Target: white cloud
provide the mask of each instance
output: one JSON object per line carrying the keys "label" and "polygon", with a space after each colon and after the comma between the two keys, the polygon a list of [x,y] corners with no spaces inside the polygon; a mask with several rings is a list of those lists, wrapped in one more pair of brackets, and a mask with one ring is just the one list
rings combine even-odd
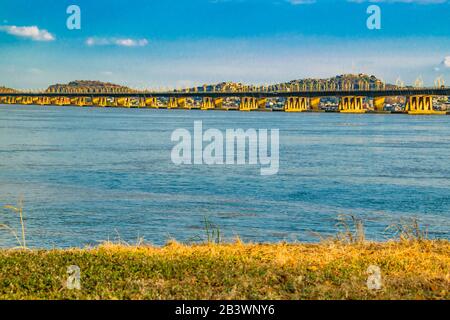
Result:
{"label": "white cloud", "polygon": [[42,74],[43,71],[41,69],[37,68],[29,68],[27,71],[28,73],[37,75],[38,74]]}
{"label": "white cloud", "polygon": [[316,2],[316,0],[287,0],[287,2],[292,3],[290,4],[294,5],[311,4]]}
{"label": "white cloud", "polygon": [[442,65],[446,67],[446,68],[450,68],[450,56],[446,56],[442,62]]}
{"label": "white cloud", "polygon": [[142,47],[148,45],[148,40],[144,38],[143,39],[121,38],[101,38],[91,37],[86,40],[86,44],[89,46],[102,46],[113,45],[127,47]]}
{"label": "white cloud", "polygon": [[36,26],[17,26],[11,25],[13,26],[0,26],[0,31],[12,35],[19,37],[27,38],[36,41],[51,41],[55,40],[55,36],[50,33],[44,29],[40,29]]}

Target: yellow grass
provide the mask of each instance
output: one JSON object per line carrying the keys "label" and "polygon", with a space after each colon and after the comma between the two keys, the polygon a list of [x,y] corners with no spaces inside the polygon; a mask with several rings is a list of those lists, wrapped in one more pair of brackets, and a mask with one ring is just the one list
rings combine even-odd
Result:
{"label": "yellow grass", "polygon": [[[333,241],[316,244],[245,244],[239,241],[231,244],[184,245],[173,241],[162,248],[147,246],[128,246],[106,243],[97,248],[41,251],[7,250],[0,251],[0,299],[201,299],[450,299],[450,241],[402,241],[382,243],[361,243],[349,244]],[[81,290],[70,290],[66,287],[67,269],[71,265],[78,265],[81,271]],[[368,269],[372,264],[381,268],[382,290],[371,290],[367,288]]]}

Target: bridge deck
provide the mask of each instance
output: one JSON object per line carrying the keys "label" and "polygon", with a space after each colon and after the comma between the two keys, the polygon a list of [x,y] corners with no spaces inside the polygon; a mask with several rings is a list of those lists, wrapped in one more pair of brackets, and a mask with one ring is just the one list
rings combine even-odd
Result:
{"label": "bridge deck", "polygon": [[339,90],[317,91],[297,91],[293,92],[279,91],[273,91],[269,92],[261,91],[239,92],[142,92],[120,93],[103,92],[89,93],[68,93],[28,92],[0,93],[0,97],[10,96],[15,97],[19,96],[24,97],[62,97],[100,97],[105,96],[118,98],[123,97],[149,98],[152,97],[162,98],[179,97],[234,97],[239,98],[244,97],[267,98],[302,97],[335,97],[352,96],[375,97],[402,96],[424,95],[437,96],[450,96],[450,87],[444,88],[409,88],[397,89],[375,90]]}

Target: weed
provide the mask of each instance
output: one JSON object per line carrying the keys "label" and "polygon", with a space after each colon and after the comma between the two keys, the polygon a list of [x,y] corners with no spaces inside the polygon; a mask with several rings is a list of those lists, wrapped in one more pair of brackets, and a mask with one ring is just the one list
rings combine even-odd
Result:
{"label": "weed", "polygon": [[22,196],[20,196],[18,202],[16,206],[10,205],[5,205],[4,208],[15,214],[17,214],[19,218],[21,230],[21,237],[19,237],[17,232],[13,228],[6,224],[0,224],[0,228],[6,229],[8,231],[14,236],[19,245],[20,250],[21,249],[26,249],[26,243],[25,226],[23,212],[23,200]]}

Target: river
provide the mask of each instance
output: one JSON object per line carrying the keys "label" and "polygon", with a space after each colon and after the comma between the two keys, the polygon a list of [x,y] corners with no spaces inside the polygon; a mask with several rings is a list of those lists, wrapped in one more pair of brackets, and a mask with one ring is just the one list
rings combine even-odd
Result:
{"label": "river", "polygon": [[[110,240],[134,243],[141,237],[151,244],[160,245],[173,238],[179,241],[191,241],[205,235],[203,224],[205,218],[218,226],[226,239],[237,237],[252,242],[295,241],[313,242],[336,234],[339,215],[354,215],[363,220],[368,239],[382,241],[393,235],[385,228],[416,217],[432,238],[450,238],[450,116],[364,115],[321,113],[288,114],[279,112],[256,113],[202,111],[24,106],[0,106],[0,205],[14,204],[23,196],[27,239],[30,247],[52,248],[82,247]],[[260,176],[259,166],[215,165],[174,165],[171,160],[171,151],[174,145],[170,138],[176,128],[192,129],[195,121],[202,120],[204,128],[280,129],[280,166],[278,175]],[[17,216],[3,208],[0,212],[0,222],[18,228]],[[0,246],[15,246],[14,238],[5,230],[0,230]]]}

